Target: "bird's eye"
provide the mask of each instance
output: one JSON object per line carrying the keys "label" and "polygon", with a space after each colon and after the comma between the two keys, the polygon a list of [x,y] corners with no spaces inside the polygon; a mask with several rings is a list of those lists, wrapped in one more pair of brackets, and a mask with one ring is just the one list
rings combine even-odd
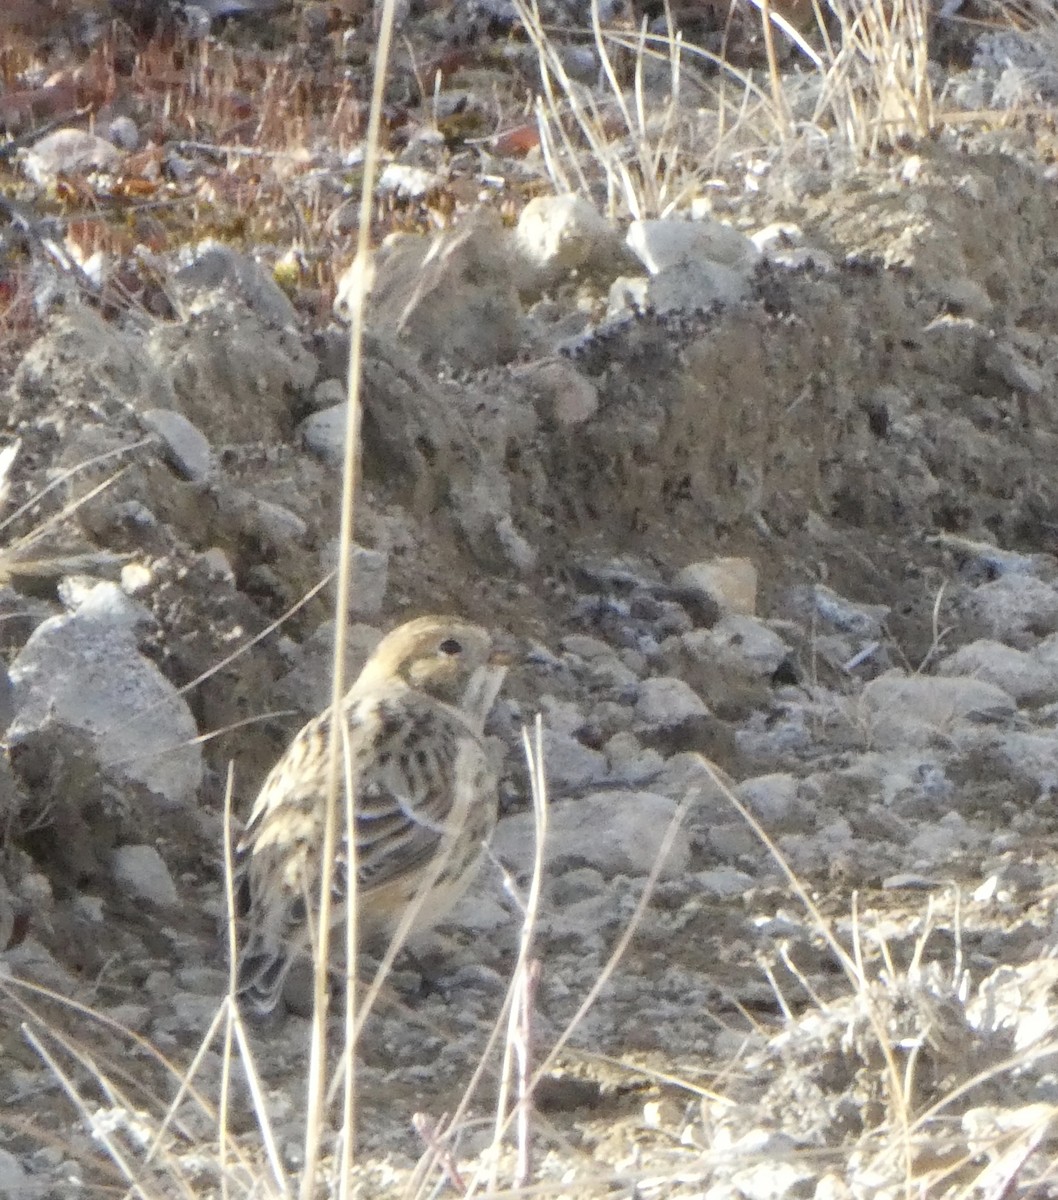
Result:
{"label": "bird's eye", "polygon": [[448,638],[441,642],[438,648],[441,653],[448,656],[455,656],[461,654],[463,648],[460,642],[453,638]]}

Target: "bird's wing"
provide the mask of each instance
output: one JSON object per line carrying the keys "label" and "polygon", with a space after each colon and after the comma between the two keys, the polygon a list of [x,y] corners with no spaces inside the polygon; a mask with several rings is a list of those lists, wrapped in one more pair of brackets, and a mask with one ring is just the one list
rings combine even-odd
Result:
{"label": "bird's wing", "polygon": [[[444,834],[458,783],[483,790],[488,786],[489,770],[482,742],[457,710],[407,692],[389,697],[360,698],[347,711],[343,757],[349,764],[355,796],[355,828],[359,885],[367,890],[420,868],[432,856]],[[323,829],[330,716],[329,710],[304,726],[263,784],[238,849],[240,875],[267,870],[286,892],[303,893],[305,879],[317,880],[315,868]],[[345,849],[343,838],[334,882],[343,891]],[[344,792],[339,784],[339,804]]]}
{"label": "bird's wing", "polygon": [[448,831],[458,788],[469,786],[475,793],[487,790],[490,769],[481,741],[458,710],[418,697],[404,697],[398,706],[381,702],[371,708],[370,752],[363,756],[355,773],[355,823],[358,881],[367,891],[402,876],[418,872],[432,858]]}

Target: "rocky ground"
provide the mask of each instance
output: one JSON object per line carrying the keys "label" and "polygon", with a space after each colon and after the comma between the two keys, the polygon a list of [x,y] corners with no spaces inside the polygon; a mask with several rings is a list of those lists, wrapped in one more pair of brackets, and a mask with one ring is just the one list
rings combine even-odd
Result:
{"label": "rocky ground", "polygon": [[[353,672],[381,631],[420,611],[456,610],[490,626],[515,660],[489,729],[503,776],[504,811],[490,864],[451,922],[395,974],[361,1044],[361,1194],[396,1194],[424,1149],[411,1117],[453,1112],[498,1012],[517,948],[534,839],[519,731],[541,712],[552,805],[536,951],[542,970],[534,1016],[539,1054],[553,1046],[604,970],[656,871],[630,946],[544,1076],[534,1118],[535,1178],[558,1194],[738,1197],[1054,1196],[1058,723],[1058,285],[1049,78],[1024,67],[1040,110],[893,146],[855,167],[800,144],[785,158],[746,151],[711,176],[695,221],[630,222],[587,198],[549,197],[538,157],[517,160],[504,204],[459,202],[446,230],[391,238],[380,252],[365,343],[364,450],[349,664]],[[346,352],[340,268],[290,286],[275,258],[236,240],[133,254],[108,276],[57,258],[47,246],[63,182],[115,202],[115,165],[48,170],[40,141],[19,129],[38,166],[21,161],[6,247],[6,489],[0,640],[10,679],[4,703],[2,958],[10,981],[3,1019],[1,1196],[74,1197],[115,1182],[99,1146],[106,1130],[129,1146],[175,1094],[163,1058],[182,1070],[198,1047],[224,993],[223,794],[230,763],[239,814],[293,731],[328,697],[333,586],[313,591],[334,565]],[[282,1155],[297,1169],[308,1022],[293,1014],[253,1033]],[[178,1169],[202,1196],[217,1194],[214,1123],[186,1112],[144,1194],[168,1195]],[[969,65],[946,60],[944,90],[996,106],[1013,70],[978,52]],[[97,1121],[91,1136],[25,1036],[25,1024],[82,1084]],[[207,161],[169,143],[153,151],[191,164],[172,186],[202,192]],[[230,1122],[250,1162],[261,1158],[240,1082]],[[467,1179],[490,1130],[469,1120],[455,1155]],[[453,195],[488,186],[431,145]],[[197,1080],[215,1100],[222,1056],[212,1047]],[[496,1081],[487,1071],[470,1116],[489,1114]],[[362,28],[335,4],[323,37]],[[422,170],[422,150],[395,149],[390,164]],[[229,44],[268,44],[265,18]],[[130,26],[144,56],[164,35]]]}

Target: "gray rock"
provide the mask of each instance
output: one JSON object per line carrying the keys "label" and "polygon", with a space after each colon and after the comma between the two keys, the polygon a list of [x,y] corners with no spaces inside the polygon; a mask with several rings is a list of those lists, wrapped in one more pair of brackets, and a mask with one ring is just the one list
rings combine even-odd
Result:
{"label": "gray rock", "polygon": [[1011,573],[974,588],[967,601],[968,610],[984,627],[992,637],[1027,648],[1040,636],[1058,631],[1058,588],[1047,582],[1029,575]]}
{"label": "gray rock", "polygon": [[151,1016],[151,1008],[147,1005],[130,1001],[114,1005],[104,1010],[107,1017],[121,1026],[135,1033],[143,1033],[148,1029]]}
{"label": "gray rock", "polygon": [[123,151],[132,151],[138,149],[140,142],[140,131],[135,122],[128,116],[122,115],[116,117],[108,123],[107,130],[110,140]]}
{"label": "gray rock", "polygon": [[541,417],[554,422],[564,428],[573,428],[595,416],[599,406],[599,397],[596,385],[564,358],[547,358],[530,363],[513,371],[515,380],[525,388]]}
{"label": "gray rock", "polygon": [[604,892],[606,881],[601,872],[591,867],[581,867],[566,871],[555,879],[549,890],[548,896],[551,903],[559,907],[597,897]]}
{"label": "gray rock", "polygon": [[178,989],[202,995],[219,996],[226,994],[229,980],[227,969],[213,966],[192,966],[182,968],[178,971],[175,982]]}
{"label": "gray rock", "polygon": [[[557,875],[567,868],[591,867],[607,878],[617,875],[643,876],[650,872],[677,806],[674,800],[652,792],[604,791],[576,799],[555,801],[550,809],[545,859],[549,873]],[[532,863],[534,850],[533,814],[521,813],[501,819],[493,841],[493,852],[514,871],[526,871]],[[662,869],[662,878],[676,877],[686,870],[691,853],[686,839],[677,835]]]}
{"label": "gray rock", "polygon": [[180,898],[171,874],[167,866],[156,849],[148,845],[127,845],[116,848],[112,855],[111,864],[114,881],[134,900],[141,900],[162,908],[174,908],[180,903]]}
{"label": "gray rock", "polygon": [[43,1181],[35,1181],[30,1179],[16,1157],[11,1152],[0,1148],[0,1200],[34,1200],[45,1195],[45,1185]]}
{"label": "gray rock", "polygon": [[850,708],[850,718],[865,720],[871,744],[884,749],[926,745],[935,736],[949,736],[963,722],[1004,721],[1014,714],[1016,706],[1011,696],[996,685],[966,676],[949,677],[905,676],[892,671],[865,685],[861,697]]}
{"label": "gray rock", "polygon": [[343,380],[336,378],[325,378],[318,382],[312,392],[312,407],[315,412],[343,405],[347,402],[347,386]]}
{"label": "gray rock", "polygon": [[194,481],[204,481],[213,474],[215,467],[213,452],[208,440],[183,414],[171,409],[154,409],[144,410],[141,414],[142,423],[162,439],[170,462],[185,478]]}
{"label": "gray rock", "polygon": [[[512,236],[493,213],[485,213],[430,238],[408,235],[388,238],[375,258],[375,276],[367,312],[372,328],[399,339],[413,350],[423,366],[432,369],[446,361],[465,369],[477,369],[513,360],[520,348],[523,320],[513,266],[517,261]],[[337,307],[341,313],[346,279],[339,280]]]}
{"label": "gray rock", "polygon": [[664,766],[665,760],[658,751],[643,746],[635,735],[627,731],[616,734],[607,741],[605,747],[611,778],[627,784],[644,784],[659,775]]}
{"label": "gray rock", "polygon": [[563,638],[560,643],[562,650],[587,660],[612,656],[613,648],[607,641],[587,635],[575,634]]}
{"label": "gray rock", "polygon": [[635,718],[647,727],[673,728],[695,718],[709,715],[708,708],[694,690],[682,680],[672,676],[662,676],[645,680],[640,683],[635,706]]}
{"label": "gray rock", "polygon": [[630,223],[626,243],[651,274],[656,276],[673,268],[705,261],[739,269],[753,266],[760,257],[760,252],[750,239],[733,227],[708,218],[690,221],[678,218],[648,219]]}
{"label": "gray rock", "polygon": [[11,666],[17,713],[11,733],[33,730],[55,719],[86,733],[94,744],[101,768],[115,780],[129,779],[143,784],[168,806],[192,803],[202,780],[202,748],[194,742],[198,732],[186,701],[151,662],[138,653],[134,628],[146,614],[114,584],[100,583],[90,588],[74,612],[48,619],[35,630]]}
{"label": "gray rock", "polygon": [[750,290],[750,276],[718,263],[704,261],[683,263],[671,267],[657,275],[646,277],[622,276],[615,281],[608,294],[607,317],[613,321],[629,311],[653,311],[659,314],[694,312],[707,309],[717,304],[734,304],[746,297]]}
{"label": "gray rock", "polygon": [[608,773],[607,756],[583,745],[571,735],[545,728],[544,738],[545,767],[549,784],[560,792],[572,788],[580,788],[590,783],[604,780]]}
{"label": "gray rock", "polygon": [[631,669],[616,655],[605,657],[599,657],[591,660],[584,670],[584,680],[592,689],[604,690],[623,695],[634,696],[639,682],[639,675]]}
{"label": "gray rock", "polygon": [[1008,341],[997,341],[991,345],[985,355],[984,366],[1009,387],[1028,396],[1039,397],[1047,386],[1047,380],[1040,368],[1030,363],[1020,351]]}
{"label": "gray rock", "polygon": [[219,306],[225,307],[234,299],[238,299],[266,322],[277,327],[293,327],[297,325],[297,314],[291,302],[269,273],[252,259],[221,243],[206,241],[196,248],[192,260],[169,279],[167,287],[185,317]]}
{"label": "gray rock", "polygon": [[947,814],[938,823],[922,827],[911,840],[907,849],[913,857],[911,861],[920,867],[935,864],[950,863],[959,852],[978,847],[987,840],[987,835],[971,828],[960,814],[952,812]]}
{"label": "gray rock", "polygon": [[[280,682],[277,689],[277,699],[290,704],[307,717],[317,713],[330,702],[332,690],[332,671],[334,636],[334,622],[328,621],[318,626],[297,652],[297,661],[291,670]],[[346,636],[345,678],[347,686],[353,682],[382,636],[378,629],[370,625],[357,623],[349,625]]]}
{"label": "gray rock", "polygon": [[888,606],[860,603],[847,599],[825,585],[817,584],[809,587],[791,589],[786,598],[787,605],[794,615],[817,626],[821,624],[839,632],[865,639],[881,639],[890,610]]}
{"label": "gray rock", "polygon": [[[381,613],[388,585],[388,573],[389,557],[385,552],[357,545],[352,548],[350,560],[350,580],[349,617],[374,619]],[[321,566],[324,571],[337,570],[340,547],[337,539],[327,543],[321,555]],[[337,578],[328,589],[330,595],[336,598]]]}
{"label": "gray rock", "polygon": [[728,897],[742,895],[753,887],[756,881],[753,877],[732,867],[720,867],[696,873],[692,878],[694,882],[701,891],[720,897]]}
{"label": "gray rock", "polygon": [[1058,699],[1058,652],[1052,662],[1041,661],[1037,651],[1025,652],[991,639],[981,639],[962,647],[939,662],[936,667],[937,673],[943,676],[959,675],[971,676],[999,686],[1018,702],[1037,705]]}
{"label": "gray rock", "polygon": [[978,541],[958,535],[945,533],[934,539],[955,556],[960,566],[960,574],[966,576],[969,567],[971,573],[975,568],[980,576],[980,582],[1011,574],[1036,576],[1045,580],[1054,580],[1057,564],[1054,556],[1047,554],[1030,554],[1002,549],[991,543]]}
{"label": "gray rock", "polygon": [[344,462],[348,409],[347,403],[343,402],[311,414],[298,426],[298,434],[306,449],[331,466],[341,470]]}
{"label": "gray rock", "polygon": [[755,617],[733,614],[723,617],[712,629],[691,631],[683,636],[682,642],[697,660],[714,663],[719,668],[753,678],[770,678],[791,654],[790,648],[785,641],[762,621]]}
{"label": "gray rock", "polygon": [[107,396],[135,411],[149,405],[167,408],[179,407],[166,364],[155,365],[144,337],[122,331],[82,304],[70,303],[52,317],[45,335],[35,340],[17,367],[11,390],[15,401],[35,410],[61,397],[63,404],[81,403],[96,408],[100,402],[101,381],[105,381]]}
{"label": "gray rock", "polygon": [[309,530],[308,523],[288,508],[275,502],[253,498],[250,508],[252,512],[245,514],[251,518],[246,524],[247,531],[259,538],[266,544],[281,548],[293,542],[300,542],[307,537]]}
{"label": "gray rock", "polygon": [[586,724],[584,714],[579,705],[571,701],[559,698],[549,693],[545,693],[537,699],[537,707],[543,715],[545,727],[553,732],[574,735]]}
{"label": "gray rock", "polygon": [[1030,781],[1040,795],[1051,795],[1058,791],[1058,731],[1030,732],[1016,729],[1002,731],[998,737],[989,739],[988,752],[995,764],[997,772],[1003,772],[1013,779],[1025,779]]}
{"label": "gray rock", "polygon": [[780,828],[789,821],[797,803],[799,783],[796,777],[786,773],[777,773],[746,780],[735,789],[736,796],[767,830]]}

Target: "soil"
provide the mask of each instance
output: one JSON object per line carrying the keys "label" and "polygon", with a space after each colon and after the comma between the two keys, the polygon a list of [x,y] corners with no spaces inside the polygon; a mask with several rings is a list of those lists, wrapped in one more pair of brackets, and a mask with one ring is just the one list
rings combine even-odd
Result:
{"label": "soil", "polygon": [[[562,844],[549,861],[534,952],[542,967],[532,1019],[541,1062],[598,980],[606,983],[544,1071],[533,1115],[534,1180],[563,1195],[842,1196],[978,1194],[1002,1152],[972,1124],[1048,1110],[1005,1194],[1052,1196],[1053,1079],[1022,1021],[1054,1017],[1052,955],[1058,836],[1050,758],[1057,696],[1019,694],[1006,716],[954,720],[915,748],[890,745],[869,718],[870,686],[892,669],[936,679],[942,659],[985,638],[1034,655],[1058,627],[1044,604],[987,608],[982,590],[1011,577],[997,561],[1014,556],[1041,588],[1057,578],[1058,208],[1040,137],[1015,128],[894,148],[853,171],[766,171],[758,188],[716,201],[714,215],[753,231],[779,220],[797,226],[818,260],[793,269],[762,262],[745,301],[695,312],[596,321],[563,357],[598,393],[597,412],[570,428],[531,404],[518,369],[535,356],[531,337],[515,363],[425,373],[377,331],[368,338],[360,541],[387,555],[388,589],[351,653],[354,670],[374,630],[423,611],[452,610],[484,623],[517,652],[491,731],[503,765],[503,859],[529,801],[518,731],[541,708],[569,753],[609,750],[609,769],[555,785],[557,806],[606,795],[613,737],[633,731],[658,774],[635,787],[686,802],[672,868],[619,869],[592,844]],[[337,527],[339,473],[303,448],[298,431],[345,340],[333,323],[299,313],[299,333],[282,342],[243,311],[140,320],[67,304],[6,350],[7,434],[22,443],[8,503],[15,538],[110,475],[105,463],[33,501],[60,470],[120,450],[121,476],[54,527],[8,583],[1,645],[12,662],[43,618],[61,612],[57,578],[116,579],[138,562],[150,578],[135,594],[152,619],[138,648],[185,696],[205,743],[205,774],[194,804],[164,809],[134,790],[124,800],[139,814],[86,834],[92,853],[74,855],[24,820],[39,788],[93,795],[94,776],[34,774],[13,750],[7,874],[14,912],[2,1033],[6,1110],[0,1141],[25,1174],[11,1195],[71,1197],[113,1183],[116,1174],[23,1034],[24,1024],[60,1056],[126,1145],[136,1143],[136,1112],[160,1118],[224,991],[223,783],[233,763],[237,814],[247,811],[260,780],[325,693],[326,590],[266,634],[321,578],[321,553]],[[455,1112],[504,997],[520,934],[517,906],[491,864],[452,922],[394,971],[359,1043],[359,1195],[393,1195],[426,1148],[411,1119]],[[789,650],[770,673],[692,653],[694,632],[715,629],[721,612],[673,582],[686,565],[722,556],[750,560],[759,575],[755,613]],[[292,1013],[250,1031],[284,1163],[297,1172],[309,1023]],[[204,1196],[218,1194],[215,1123],[185,1103],[158,1165],[141,1168],[147,1194],[170,1195],[178,1171]],[[179,409],[206,435],[222,471],[204,483],[181,476],[155,441],[136,449],[150,407]],[[765,826],[769,845],[689,762],[699,752],[734,782],[790,775],[797,797]],[[177,908],[146,905],[107,873],[114,843],[155,846],[181,895]],[[670,728],[633,723],[638,682],[672,675],[692,685],[709,717]],[[519,567],[467,497],[502,476],[504,513],[533,556]],[[230,1129],[258,1178],[268,1174],[241,1077],[234,1088]],[[821,586],[879,632],[858,640],[805,605]],[[454,1155],[466,1184],[492,1135],[489,1121],[466,1119]],[[586,667],[588,636],[634,677],[623,691]],[[214,334],[239,347],[208,375],[185,344]],[[1025,993],[1005,1024],[980,1016],[1006,985]],[[469,1114],[488,1118],[496,1093],[494,1052]],[[203,1093],[214,1101],[222,1069],[217,1040],[199,1068]],[[612,971],[608,962],[634,915],[636,932]],[[277,505],[304,533],[267,522]],[[1031,1062],[1020,1074],[1001,1065],[1018,1050]],[[523,892],[528,863],[504,858]],[[47,987],[104,1016],[55,1001]],[[862,659],[838,656],[839,633]],[[573,309],[574,280],[557,302]]]}

